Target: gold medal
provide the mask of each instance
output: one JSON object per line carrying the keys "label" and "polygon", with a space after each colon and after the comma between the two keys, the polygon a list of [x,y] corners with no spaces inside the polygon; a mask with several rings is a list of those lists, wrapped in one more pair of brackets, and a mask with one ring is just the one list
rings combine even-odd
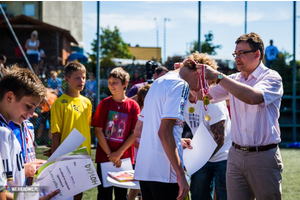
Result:
{"label": "gold medal", "polygon": [[191,107],[188,109],[189,113],[194,113],[195,109],[194,107]]}
{"label": "gold medal", "polygon": [[210,116],[206,114],[204,118],[206,121],[210,121]]}
{"label": "gold medal", "polygon": [[206,94],[203,98],[203,104],[205,105],[209,105],[210,101],[211,100],[209,100],[207,95]]}

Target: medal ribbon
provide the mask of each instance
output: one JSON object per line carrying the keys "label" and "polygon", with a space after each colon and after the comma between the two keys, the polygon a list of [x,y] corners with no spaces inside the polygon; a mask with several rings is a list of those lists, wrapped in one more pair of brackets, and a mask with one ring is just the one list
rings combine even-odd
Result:
{"label": "medal ribbon", "polygon": [[[204,98],[208,98],[207,95],[209,91],[209,87],[207,82],[205,78],[205,65],[202,65],[202,72],[200,77],[199,73],[200,74],[199,72],[198,75],[200,78],[200,82],[201,92],[202,98],[204,102]],[[205,111],[207,111],[207,105],[203,102]]]}

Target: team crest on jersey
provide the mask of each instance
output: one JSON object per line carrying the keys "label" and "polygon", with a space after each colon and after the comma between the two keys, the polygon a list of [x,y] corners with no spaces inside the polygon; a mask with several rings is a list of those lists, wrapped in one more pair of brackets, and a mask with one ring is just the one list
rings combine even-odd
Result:
{"label": "team crest on jersey", "polygon": [[117,113],[116,112],[113,116],[113,120],[116,121],[120,120],[119,119],[119,114]]}
{"label": "team crest on jersey", "polygon": [[63,100],[62,98],[61,103],[68,103],[68,100],[64,99]]}
{"label": "team crest on jersey", "polygon": [[83,111],[79,111],[79,105],[73,105],[73,109],[76,110],[76,111],[81,113]]}

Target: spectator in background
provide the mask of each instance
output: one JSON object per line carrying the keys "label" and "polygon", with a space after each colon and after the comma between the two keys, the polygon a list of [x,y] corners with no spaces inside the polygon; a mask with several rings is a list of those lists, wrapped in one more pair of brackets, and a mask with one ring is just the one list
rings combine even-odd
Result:
{"label": "spectator in background", "polygon": [[[132,86],[127,94],[127,97],[129,97],[135,100],[137,100],[137,96],[136,96],[139,89],[143,86],[149,83],[147,82],[141,82],[143,83],[139,83]],[[154,72],[153,79],[155,80],[160,77],[164,75],[169,71],[166,67],[162,66],[160,66],[155,69],[155,74]]]}
{"label": "spectator in background", "polygon": [[5,72],[5,66],[6,60],[6,56],[1,54],[0,57],[0,81],[3,76]]}
{"label": "spectator in background", "polygon": [[[47,88],[45,100],[40,103],[42,104],[39,105],[41,112],[39,117],[40,121],[36,142],[39,144],[40,144],[44,143],[42,142],[43,138],[45,140],[45,136],[43,137],[43,132],[47,123],[47,120],[49,124],[50,122],[50,110],[53,103],[57,98],[57,96],[53,90],[54,89]],[[48,145],[50,145],[49,142],[51,139],[51,131],[50,127],[47,127],[48,133]]]}
{"label": "spectator in background", "polygon": [[39,49],[38,56],[38,64],[39,76],[41,79],[44,75],[45,77],[44,62],[44,58],[46,57],[45,52],[43,49]]}
{"label": "spectator in background", "polygon": [[62,89],[61,87],[62,83],[61,79],[57,77],[58,75],[56,71],[51,71],[51,77],[48,81],[48,88],[52,88],[57,96],[59,97],[63,94]]}
{"label": "spectator in background", "polygon": [[39,40],[37,39],[38,37],[38,33],[35,29],[31,34],[31,38],[26,41],[25,47],[27,51],[26,52],[27,57],[36,75],[39,76],[38,63],[38,57],[39,51],[38,51],[40,44]]}
{"label": "spectator in background", "polygon": [[94,113],[95,107],[95,100],[97,88],[97,83],[95,79],[95,77],[93,73],[89,73],[89,80],[86,81],[85,94],[86,97],[89,98],[92,103],[92,109]]}
{"label": "spectator in background", "polygon": [[140,76],[139,71],[135,70],[133,74],[133,76],[129,82],[129,88],[130,88],[134,85],[139,83],[143,83],[144,82],[143,75],[141,75]]}
{"label": "spectator in background", "polygon": [[273,45],[273,40],[270,40],[270,45],[266,47],[265,51],[266,65],[268,68],[273,69],[274,69],[274,64],[278,56],[279,51],[278,51],[277,47]]}

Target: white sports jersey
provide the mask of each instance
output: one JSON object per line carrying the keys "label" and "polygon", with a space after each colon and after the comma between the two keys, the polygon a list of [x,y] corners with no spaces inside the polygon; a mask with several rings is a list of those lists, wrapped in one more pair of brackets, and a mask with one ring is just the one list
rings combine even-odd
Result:
{"label": "white sports jersey", "polygon": [[[4,168],[2,162],[0,162],[0,192],[4,190],[6,185],[6,174],[5,176]],[[2,158],[0,153],[0,161],[2,161]]]}
{"label": "white sports jersey", "polygon": [[20,143],[19,142],[5,120],[0,113],[0,152],[4,169],[8,178],[13,176],[13,181],[19,186],[23,186],[25,183],[25,176],[24,163],[22,155]]}
{"label": "white sports jersey", "polygon": [[181,142],[181,138],[184,106],[187,100],[189,92],[189,85],[182,79],[178,73],[174,72],[168,72],[167,74],[157,79],[151,86],[144,100],[144,107],[139,117],[140,120],[143,121],[143,127],[140,142],[139,151],[137,155],[134,178],[138,180],[149,181],[155,181],[169,183],[177,183],[177,176],[164,150],[158,135],[158,131],[162,120],[167,119],[173,119],[177,121],[173,129],[173,132],[179,156],[182,163],[182,155],[183,151]]}
{"label": "white sports jersey", "polygon": [[[219,151],[208,161],[212,162],[216,162],[224,160],[227,160],[228,151],[231,146],[231,138],[230,134],[231,128],[231,119],[230,121],[228,110],[226,106],[226,102],[222,101],[217,103],[210,103],[207,107],[207,114],[211,117],[210,121],[207,122],[204,118],[206,114],[204,107],[203,102],[198,100],[196,104],[192,103],[188,100],[185,107],[184,112],[184,119],[190,128],[192,132],[193,136],[201,123],[203,123],[212,136],[213,138],[213,134],[210,128],[210,126],[220,121],[225,120],[225,141],[223,145]],[[188,111],[190,107],[194,107],[195,109],[194,113],[189,113],[189,111]]]}

